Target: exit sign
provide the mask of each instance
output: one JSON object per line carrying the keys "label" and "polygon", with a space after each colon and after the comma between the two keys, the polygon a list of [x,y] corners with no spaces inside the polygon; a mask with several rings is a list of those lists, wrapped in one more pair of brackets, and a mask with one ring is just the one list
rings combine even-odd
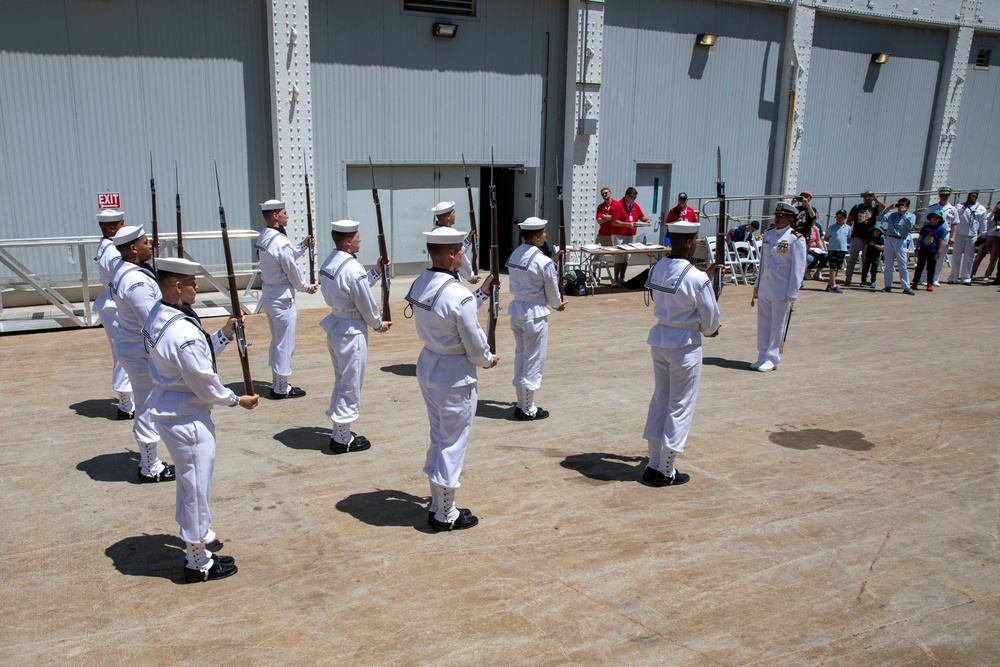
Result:
{"label": "exit sign", "polygon": [[116,209],[120,208],[120,193],[98,193],[98,205],[100,209]]}

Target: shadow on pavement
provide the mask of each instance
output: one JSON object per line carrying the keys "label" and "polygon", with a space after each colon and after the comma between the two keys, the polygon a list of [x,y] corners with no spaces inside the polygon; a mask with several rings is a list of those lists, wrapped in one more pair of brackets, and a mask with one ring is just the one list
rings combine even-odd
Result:
{"label": "shadow on pavement", "polygon": [[380,490],[372,492],[353,494],[338,502],[335,506],[337,510],[349,514],[358,520],[369,525],[381,527],[396,526],[413,527],[419,530],[432,531],[427,524],[427,507],[430,498],[417,496],[397,490]]}
{"label": "shadow on pavement", "polygon": [[105,399],[91,399],[83,401],[70,405],[69,408],[75,411],[78,415],[89,418],[117,421],[117,412],[118,400],[107,398]]}
{"label": "shadow on pavement", "polygon": [[380,370],[384,372],[391,373],[398,376],[409,377],[416,377],[416,364],[393,364],[381,367]]}
{"label": "shadow on pavement", "polygon": [[799,450],[817,449],[820,445],[854,451],[867,451],[873,449],[875,444],[865,439],[864,435],[858,431],[848,430],[834,431],[819,429],[804,429],[793,431],[779,431],[770,434],[769,439],[774,443],[783,447]]}
{"label": "shadow on pavement", "polygon": [[480,399],[477,404],[476,417],[501,420],[514,421],[513,412],[517,402],[504,402]]}
{"label": "shadow on pavement", "polygon": [[563,467],[575,471],[591,479],[602,481],[616,481],[629,482],[636,481],[641,477],[647,457],[643,456],[624,456],[608,453],[582,453],[568,456],[559,464]]}
{"label": "shadow on pavement", "polygon": [[304,450],[316,450],[324,454],[333,455],[329,448],[329,442],[331,438],[331,429],[311,426],[286,429],[274,435],[273,438],[291,449]]}
{"label": "shadow on pavement", "polygon": [[[254,392],[259,395],[262,399],[268,400],[271,388],[271,384],[255,380],[253,380],[253,384]],[[241,381],[236,382],[231,382],[224,385],[227,389],[231,390],[238,396],[242,396],[245,392],[245,384]]]}
{"label": "shadow on pavement", "polygon": [[159,534],[128,537],[108,547],[104,554],[111,559],[116,570],[127,576],[155,577],[166,579],[178,584],[185,583],[183,571],[184,566],[185,546],[178,536]]}
{"label": "shadow on pavement", "polygon": [[703,365],[717,366],[722,368],[740,370],[750,370],[751,362],[740,360],[731,360],[718,357],[703,357]]}
{"label": "shadow on pavement", "polygon": [[102,482],[123,482],[138,484],[137,472],[140,462],[139,453],[127,450],[120,452],[99,455],[78,464],[75,469],[86,473],[92,480]]}

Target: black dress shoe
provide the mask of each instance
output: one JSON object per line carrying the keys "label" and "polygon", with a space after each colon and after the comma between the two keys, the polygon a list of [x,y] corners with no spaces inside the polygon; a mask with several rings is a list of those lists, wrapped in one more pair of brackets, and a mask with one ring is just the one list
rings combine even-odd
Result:
{"label": "black dress shoe", "polygon": [[522,410],[517,406],[515,407],[514,416],[515,420],[522,421],[533,421],[547,418],[549,415],[548,411],[540,408],[536,408],[536,413],[533,415],[529,415]]}
{"label": "black dress shoe", "polygon": [[471,510],[468,514],[463,514],[461,510],[458,517],[453,523],[441,522],[432,517],[429,523],[436,532],[458,530],[471,528],[479,524],[478,518],[471,514]]}
{"label": "black dress shoe", "polygon": [[675,469],[673,478],[664,475],[661,471],[648,467],[644,471],[642,478],[642,482],[656,487],[660,487],[684,484],[690,480],[690,475],[681,473]]}
{"label": "black dress shoe", "polygon": [[219,559],[213,557],[213,563],[210,569],[204,572],[198,569],[192,569],[185,566],[184,571],[185,582],[189,583],[207,581],[226,578],[237,573],[238,569],[236,565],[232,563],[224,563]]}
{"label": "black dress shoe", "polygon": [[146,476],[141,471],[141,466],[138,470],[138,479],[140,483],[157,483],[163,481],[175,481],[176,478],[174,465],[165,465],[164,469],[157,475],[153,476]]}
{"label": "black dress shoe", "polygon": [[350,444],[341,443],[331,438],[329,445],[331,451],[336,454],[340,454],[350,452],[364,451],[371,447],[371,443],[365,436],[357,435],[352,433],[354,437]]}
{"label": "black dress shoe", "polygon": [[[433,525],[435,521],[434,517],[435,513],[429,510],[428,515],[428,524]],[[464,508],[459,508],[460,515],[465,516],[471,516],[471,510]]]}
{"label": "black dress shoe", "polygon": [[306,396],[306,392],[300,388],[296,387],[289,387],[288,394],[280,394],[274,391],[272,387],[270,391],[270,398],[274,400],[280,400],[288,398],[297,398]]}
{"label": "black dress shoe", "polygon": [[134,420],[134,412],[127,412],[122,410],[118,407],[116,419],[120,421],[123,420]]}

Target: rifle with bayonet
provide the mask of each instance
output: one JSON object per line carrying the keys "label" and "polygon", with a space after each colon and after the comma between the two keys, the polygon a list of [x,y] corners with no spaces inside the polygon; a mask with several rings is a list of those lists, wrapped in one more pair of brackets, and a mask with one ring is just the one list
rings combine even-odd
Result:
{"label": "rifle with bayonet", "polygon": [[[725,267],[725,231],[727,219],[726,214],[725,184],[721,177],[721,147],[717,147],[717,197],[719,201],[719,208],[714,260],[716,265]],[[713,281],[716,299],[720,297],[723,288],[724,268],[719,268],[715,273]]]}
{"label": "rifle with bayonet", "polygon": [[156,270],[156,261],[159,255],[159,247],[158,228],[156,198],[155,183],[153,168],[153,160],[152,153],[150,150],[150,183],[152,214],[152,240],[153,254],[151,260],[154,271]]}
{"label": "rifle with bayonet", "polygon": [[490,270],[493,278],[490,289],[490,297],[488,331],[487,333],[488,343],[491,353],[496,354],[496,334],[499,312],[499,260],[498,237],[498,217],[496,191],[493,177],[494,163],[493,150],[491,146],[491,165],[489,195],[490,193],[491,225]]}
{"label": "rifle with bayonet", "polygon": [[376,211],[378,231],[378,240],[379,250],[382,261],[382,286],[381,290],[382,298],[382,312],[381,316],[383,322],[391,322],[390,308],[389,305],[390,283],[389,271],[388,267],[389,259],[385,237],[383,221],[377,186],[376,185],[373,164],[369,155],[370,168],[372,181],[372,194]]}
{"label": "rifle with bayonet", "polygon": [[473,276],[478,274],[479,237],[472,190],[469,176],[464,158],[464,153],[462,153],[462,158],[465,182],[469,203],[470,219],[471,229],[473,233],[472,238],[472,249],[471,264]]}
{"label": "rifle with bayonet", "polygon": [[235,320],[235,336],[242,368],[245,390],[245,394],[251,396],[255,395],[250,370],[246,338],[242,321],[243,312],[240,304],[228,234],[226,218],[221,196],[221,186],[219,180],[218,170],[216,161],[215,168],[219,201],[219,213],[228,277],[228,283],[230,295],[232,316]]}
{"label": "rifle with bayonet", "polygon": [[311,206],[311,197],[307,165],[303,149],[302,156],[303,160],[305,183],[305,189],[307,208],[307,235],[311,238],[308,245],[309,263],[309,281],[310,285],[316,284],[315,267],[315,243],[312,211]]}
{"label": "rifle with bayonet", "polygon": [[175,163],[175,179],[176,195],[175,199],[176,213],[177,239],[177,256],[184,259],[183,244],[182,219],[181,199],[179,192],[179,174],[176,160]]}
{"label": "rifle with bayonet", "polygon": [[559,169],[559,158],[557,155],[557,188],[556,193],[558,202],[560,219],[559,222],[559,247],[562,254],[559,256],[558,267],[558,271],[559,293],[560,301],[564,300],[565,263],[566,255],[566,236],[565,217],[563,195],[563,190],[561,180],[561,172]]}

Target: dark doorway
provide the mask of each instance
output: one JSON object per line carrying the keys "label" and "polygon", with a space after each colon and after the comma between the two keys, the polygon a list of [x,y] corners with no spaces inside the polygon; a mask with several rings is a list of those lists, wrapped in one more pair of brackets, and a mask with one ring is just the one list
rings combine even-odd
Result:
{"label": "dark doorway", "polygon": [[[506,273],[505,262],[513,250],[512,239],[516,237],[513,231],[513,217],[514,185],[515,177],[514,170],[506,168],[494,168],[492,172],[493,182],[496,188],[498,232],[498,251],[501,273]],[[490,267],[490,255],[492,224],[492,216],[490,204],[490,190],[491,168],[482,167],[480,177],[480,202],[481,220],[479,225],[480,231],[479,264],[481,272],[488,272]]]}

